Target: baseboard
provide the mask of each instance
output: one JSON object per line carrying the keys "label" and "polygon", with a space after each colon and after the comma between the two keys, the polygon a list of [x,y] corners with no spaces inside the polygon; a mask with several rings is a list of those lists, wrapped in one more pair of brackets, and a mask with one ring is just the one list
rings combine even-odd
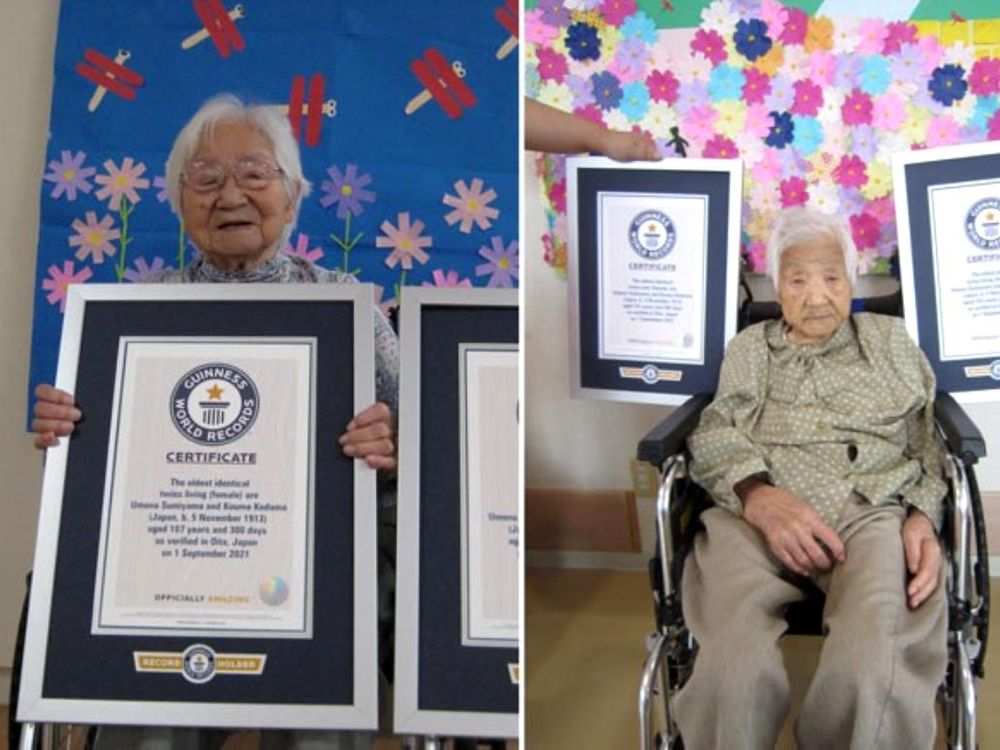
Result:
{"label": "baseboard", "polygon": [[595,569],[625,571],[645,571],[648,557],[642,553],[629,553],[557,550],[553,551],[530,550],[526,552],[526,567],[573,569]]}
{"label": "baseboard", "polygon": [[9,704],[9,700],[11,684],[12,672],[11,668],[0,668],[0,704],[5,706]]}

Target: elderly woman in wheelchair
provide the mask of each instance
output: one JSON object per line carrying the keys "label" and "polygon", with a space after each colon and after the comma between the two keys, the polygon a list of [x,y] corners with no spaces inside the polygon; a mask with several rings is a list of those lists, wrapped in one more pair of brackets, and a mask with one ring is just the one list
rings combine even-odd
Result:
{"label": "elderly woman in wheelchair", "polygon": [[935,380],[926,358],[907,334],[899,317],[850,312],[857,251],[843,220],[801,208],[780,214],[769,245],[769,274],[777,292],[782,318],[749,326],[730,342],[716,393],[688,440],[690,475],[712,497],[683,568],[680,593],[685,626],[699,647],[693,669],[672,702],[669,721],[687,748],[773,748],[789,709],[789,684],[777,642],[786,629],[785,610],[816,587],[827,595],[822,616],[825,637],[819,662],[796,722],[796,739],[801,748],[931,748],[935,735],[934,699],[948,663],[948,612],[939,535],[943,518],[945,456],[935,431]]}

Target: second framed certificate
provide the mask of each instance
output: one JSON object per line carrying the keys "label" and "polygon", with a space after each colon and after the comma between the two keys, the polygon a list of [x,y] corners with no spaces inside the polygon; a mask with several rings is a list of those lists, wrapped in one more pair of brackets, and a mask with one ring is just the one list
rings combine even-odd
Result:
{"label": "second framed certificate", "polygon": [[231,285],[82,286],[71,289],[56,386],[72,392],[85,416],[70,438],[48,452],[20,697],[21,720],[149,725],[372,728],[377,724],[375,472],[340,452],[337,439],[354,414],[375,400],[372,290],[364,285]]}
{"label": "second framed certificate", "polygon": [[670,160],[626,166],[602,157],[568,159],[570,261],[569,265],[572,389],[575,396],[661,403],[679,403],[692,393],[713,392],[726,341],[735,333],[737,295],[741,165],[738,160]]}

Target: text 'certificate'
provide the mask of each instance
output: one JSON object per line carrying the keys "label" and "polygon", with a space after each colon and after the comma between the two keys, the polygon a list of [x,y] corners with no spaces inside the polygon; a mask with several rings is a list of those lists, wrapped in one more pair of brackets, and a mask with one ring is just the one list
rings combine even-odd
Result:
{"label": "text 'certificate'", "polygon": [[986,180],[935,186],[928,189],[932,243],[938,299],[938,332],[941,361],[984,358],[1000,356],[1000,180]]}
{"label": "text 'certificate'", "polygon": [[200,339],[160,337],[124,337],[120,340],[105,485],[92,632],[96,633],[169,635],[192,631],[234,636],[263,633],[271,637],[310,637],[312,617],[312,545],[315,340],[306,338]]}
{"label": "text 'certificate'", "polygon": [[599,316],[599,356],[603,359],[689,363],[700,364],[704,362],[704,335],[708,201],[707,196],[603,192],[598,192]]}
{"label": "text 'certificate'", "polygon": [[460,369],[463,485],[462,489],[463,645],[509,647],[517,644],[519,619],[518,558],[519,534],[518,499],[518,352],[515,346],[498,344],[460,344]]}

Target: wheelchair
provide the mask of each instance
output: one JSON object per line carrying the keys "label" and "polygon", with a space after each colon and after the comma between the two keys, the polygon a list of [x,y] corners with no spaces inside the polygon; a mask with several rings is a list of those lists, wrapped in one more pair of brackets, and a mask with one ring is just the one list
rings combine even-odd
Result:
{"label": "wheelchair", "polygon": [[[690,458],[684,441],[697,425],[703,409],[712,401],[713,394],[699,394],[687,400],[645,435],[638,444],[637,459],[652,465],[660,476],[656,505],[656,549],[649,565],[656,629],[648,641],[649,652],[641,676],[638,700],[641,750],[677,750],[684,747],[672,710],[674,697],[691,675],[698,646],[685,625],[679,589],[685,557],[692,548],[699,526],[698,515],[713,503],[704,490],[691,481],[685,469]],[[989,615],[989,561],[981,500],[974,472],[976,461],[986,455],[985,442],[973,422],[950,394],[937,393],[934,409],[938,431],[946,447],[945,479],[949,489],[942,532],[948,601],[948,656],[946,676],[938,691],[947,747],[953,750],[975,750],[976,678],[983,678]],[[823,595],[817,588],[805,601],[793,603],[786,612],[787,635],[821,634]],[[781,315],[777,304],[748,301],[740,309],[740,326]],[[863,309],[898,315],[900,294],[866,300]]]}

